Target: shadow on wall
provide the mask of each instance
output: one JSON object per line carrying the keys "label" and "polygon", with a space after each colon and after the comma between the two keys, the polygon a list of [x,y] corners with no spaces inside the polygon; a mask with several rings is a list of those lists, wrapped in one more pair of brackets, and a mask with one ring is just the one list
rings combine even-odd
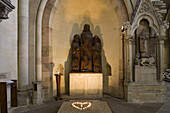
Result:
{"label": "shadow on wall", "polygon": [[[108,86],[109,88],[108,81],[108,76],[109,76],[113,75],[111,73],[111,67],[109,63],[108,63],[105,55],[105,51],[103,49],[104,43],[103,45],[103,40],[101,30],[99,26],[94,27],[93,23],[91,21],[90,16],[90,12],[88,11],[86,11],[84,15],[84,19],[80,25],[80,28],[78,24],[79,23],[74,23],[73,26],[72,31],[70,35],[70,47],[71,47],[72,42],[74,35],[78,34],[80,35],[83,30],[83,28],[85,24],[89,24],[90,25],[91,33],[92,31],[93,35],[97,35],[101,40],[102,50],[102,71],[104,76],[103,77],[103,86],[104,92],[108,92]],[[71,48],[69,49],[69,53],[67,59],[64,64],[64,68],[65,70],[64,69],[65,73],[64,71],[65,77],[65,88],[66,94],[69,94],[69,74],[71,70],[71,59],[72,55]]]}

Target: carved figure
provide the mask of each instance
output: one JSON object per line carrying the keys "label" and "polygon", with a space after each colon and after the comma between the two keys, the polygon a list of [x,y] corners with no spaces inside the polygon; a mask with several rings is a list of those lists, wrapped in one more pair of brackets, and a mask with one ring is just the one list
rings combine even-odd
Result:
{"label": "carved figure", "polygon": [[88,62],[91,60],[89,58],[86,54],[82,56],[81,67],[81,71],[84,72],[88,72],[92,71],[92,64]]}
{"label": "carved figure", "polygon": [[93,71],[96,72],[102,72],[101,63],[101,41],[97,35],[95,35],[93,39]]}
{"label": "carved figure", "polygon": [[139,38],[140,44],[140,48],[141,58],[149,58],[149,55],[147,53],[147,40],[149,39],[149,35],[145,29],[144,29],[140,35],[139,37],[140,39]]}
{"label": "carved figure", "polygon": [[143,66],[151,66],[149,67],[155,66],[155,58],[153,57],[149,57],[151,58],[141,58],[141,60],[140,65]]}
{"label": "carved figure", "polygon": [[92,72],[92,39],[93,35],[90,30],[90,25],[86,24],[84,25],[84,29],[82,33],[81,34],[81,60],[82,58],[81,63],[81,71],[84,72],[84,71],[88,72]]}
{"label": "carved figure", "polygon": [[71,46],[72,50],[72,63],[71,64],[73,73],[74,72],[79,72],[80,70],[80,57],[81,53],[80,48],[80,40],[79,35],[75,35]]}

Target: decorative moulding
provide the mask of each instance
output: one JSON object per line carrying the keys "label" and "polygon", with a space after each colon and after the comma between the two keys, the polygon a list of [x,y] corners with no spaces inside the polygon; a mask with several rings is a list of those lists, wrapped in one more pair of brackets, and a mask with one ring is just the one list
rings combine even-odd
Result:
{"label": "decorative moulding", "polygon": [[12,5],[10,0],[0,0],[0,22],[4,19],[8,19],[9,17],[8,16],[9,12],[11,12],[15,7]]}
{"label": "decorative moulding", "polygon": [[139,26],[140,21],[143,19],[144,19],[148,20],[149,24],[149,28],[150,26],[153,30],[155,35],[158,36],[166,36],[166,31],[169,27],[169,23],[168,22],[163,20],[164,14],[166,11],[167,10],[163,8],[167,5],[161,0],[151,0],[153,1],[147,0],[137,0],[137,1],[134,12],[133,12],[132,16],[132,20],[129,22],[124,22],[124,26],[126,29],[126,34],[127,36],[131,36],[131,37],[133,36],[135,31]]}

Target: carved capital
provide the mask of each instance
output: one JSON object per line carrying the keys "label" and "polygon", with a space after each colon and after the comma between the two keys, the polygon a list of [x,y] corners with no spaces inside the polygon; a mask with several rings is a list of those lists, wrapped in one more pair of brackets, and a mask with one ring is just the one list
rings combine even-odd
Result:
{"label": "carved capital", "polygon": [[159,41],[163,41],[166,40],[166,36],[157,36],[157,40]]}
{"label": "carved capital", "polygon": [[166,36],[157,36],[157,38],[159,45],[161,45],[165,42],[163,41],[166,40]]}
{"label": "carved capital", "polygon": [[11,10],[15,8],[11,3],[11,1],[9,0],[0,0],[0,21],[2,21],[4,19],[8,19],[9,17],[8,16],[9,12],[13,11]]}
{"label": "carved capital", "polygon": [[125,42],[131,44],[132,44],[132,43],[134,40],[133,36],[126,36],[125,38]]}
{"label": "carved capital", "polygon": [[125,22],[124,21],[123,26],[126,32],[126,35],[130,35],[131,33],[131,24],[128,20],[127,22]]}
{"label": "carved capital", "polygon": [[169,22],[167,21],[163,21],[161,25],[160,30],[161,35],[165,35],[164,36],[166,35],[166,31],[169,27]]}

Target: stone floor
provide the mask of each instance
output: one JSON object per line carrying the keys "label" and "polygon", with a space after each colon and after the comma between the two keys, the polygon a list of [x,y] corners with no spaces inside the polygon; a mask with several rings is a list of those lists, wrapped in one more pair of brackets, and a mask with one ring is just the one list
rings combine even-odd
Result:
{"label": "stone floor", "polygon": [[[107,101],[107,102],[111,109],[113,113],[170,113],[170,82],[165,83],[167,84],[168,91],[167,96],[167,102],[165,103],[154,103],[136,104],[128,103],[120,99],[118,99],[108,95],[104,95],[104,97],[100,100],[103,101]],[[52,99],[51,100],[44,102],[45,103],[39,106],[28,106],[16,108],[13,108],[9,110],[9,113],[57,113],[63,102],[68,101],[69,101],[68,99],[55,101],[56,100]]]}
{"label": "stone floor", "polygon": [[[69,100],[71,101],[67,101],[63,102],[63,103],[58,112],[59,113],[112,113],[112,112],[107,102],[108,101],[94,100]],[[76,102],[81,102],[82,104],[82,107],[80,103],[79,104]],[[73,102],[74,106],[73,108],[72,104]],[[83,103],[84,103],[86,104],[83,105]],[[85,110],[82,109],[84,108]]]}

